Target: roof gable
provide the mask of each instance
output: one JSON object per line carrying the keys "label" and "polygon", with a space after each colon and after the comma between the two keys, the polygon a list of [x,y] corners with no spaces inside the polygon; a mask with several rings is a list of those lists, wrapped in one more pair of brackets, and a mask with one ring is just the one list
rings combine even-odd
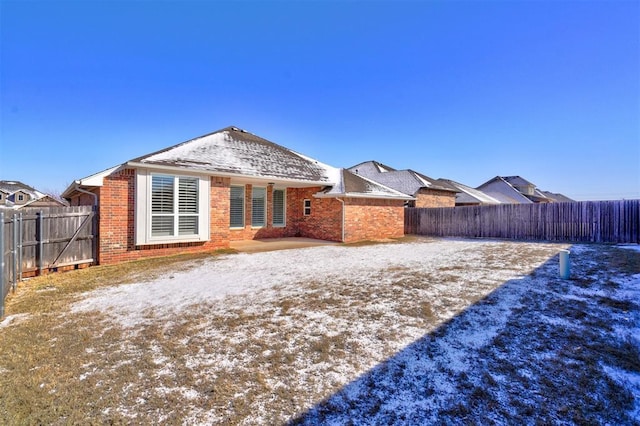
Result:
{"label": "roof gable", "polygon": [[441,183],[450,185],[459,191],[456,197],[456,204],[500,204],[501,202],[495,198],[477,189],[475,189],[461,183],[447,179],[438,179]]}
{"label": "roof gable", "polygon": [[315,196],[322,197],[348,197],[371,198],[398,199],[403,200],[413,200],[414,198],[405,194],[345,169],[340,169],[338,182],[334,185],[326,188]]}
{"label": "roof gable", "polygon": [[135,159],[129,162],[138,165],[149,165],[175,167],[208,172],[243,176],[284,179],[325,183],[330,183],[334,168],[233,126],[223,129]]}
{"label": "roof gable", "polygon": [[420,189],[425,188],[444,191],[456,192],[456,190],[440,184],[435,180],[427,176],[409,169],[403,170],[397,170],[384,165],[375,161],[368,161],[355,166],[350,167],[348,170],[360,176],[363,176],[374,181],[408,195],[415,195]]}

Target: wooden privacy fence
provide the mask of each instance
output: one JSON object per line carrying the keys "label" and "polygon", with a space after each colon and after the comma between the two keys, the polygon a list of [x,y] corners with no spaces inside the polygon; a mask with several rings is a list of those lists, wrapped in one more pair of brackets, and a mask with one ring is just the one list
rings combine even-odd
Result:
{"label": "wooden privacy fence", "polygon": [[622,200],[620,201],[594,201],[566,203],[508,204],[485,206],[465,206],[450,208],[405,208],[405,234],[412,234],[436,236],[474,237],[577,242],[623,243],[640,243],[640,200]]}
{"label": "wooden privacy fence", "polygon": [[94,263],[96,257],[97,229],[97,214],[92,206],[78,206],[73,207],[21,209],[17,211],[9,210],[0,210],[0,282],[3,286],[0,301],[0,317],[4,316],[4,299],[11,289],[15,290],[17,283],[25,277],[39,275],[47,272],[77,267],[78,265]]}

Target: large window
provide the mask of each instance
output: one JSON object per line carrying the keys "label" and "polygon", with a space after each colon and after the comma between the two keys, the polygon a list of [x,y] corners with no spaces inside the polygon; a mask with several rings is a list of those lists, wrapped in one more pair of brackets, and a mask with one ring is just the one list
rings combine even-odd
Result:
{"label": "large window", "polygon": [[266,223],[266,188],[260,187],[253,187],[252,192],[252,227],[264,227]]}
{"label": "large window", "polygon": [[231,186],[230,197],[230,227],[235,228],[242,228],[245,226],[244,221],[245,214],[244,213],[244,204],[245,190],[244,186]]}
{"label": "large window", "polygon": [[166,243],[188,241],[205,241],[209,239],[209,179],[192,176],[179,176],[164,174],[158,174],[141,170],[137,172],[136,183],[136,245]]}
{"label": "large window", "polygon": [[273,198],[272,202],[273,206],[273,216],[272,221],[274,226],[285,226],[285,191],[281,189],[273,189]]}
{"label": "large window", "polygon": [[160,175],[153,175],[151,193],[151,237],[168,237],[198,235],[198,219],[199,215],[198,202],[198,179],[190,177],[179,177]]}

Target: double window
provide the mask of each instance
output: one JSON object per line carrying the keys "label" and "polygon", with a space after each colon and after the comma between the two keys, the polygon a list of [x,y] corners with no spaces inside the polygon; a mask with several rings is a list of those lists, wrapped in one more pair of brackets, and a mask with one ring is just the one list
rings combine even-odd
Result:
{"label": "double window", "polygon": [[199,215],[198,200],[198,178],[188,177],[179,177],[163,175],[153,175],[151,186],[151,237],[168,237],[198,235],[198,219]]}
{"label": "double window", "polygon": [[136,245],[194,241],[205,241],[209,239],[209,179],[192,176],[181,176],[165,174],[158,174],[140,170],[136,177]]}

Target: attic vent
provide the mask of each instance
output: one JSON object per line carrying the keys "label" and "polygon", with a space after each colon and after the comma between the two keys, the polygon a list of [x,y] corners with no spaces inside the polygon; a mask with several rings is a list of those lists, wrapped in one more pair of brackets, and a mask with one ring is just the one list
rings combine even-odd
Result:
{"label": "attic vent", "polygon": [[240,131],[240,129],[236,127],[231,127],[232,130],[236,131]]}

